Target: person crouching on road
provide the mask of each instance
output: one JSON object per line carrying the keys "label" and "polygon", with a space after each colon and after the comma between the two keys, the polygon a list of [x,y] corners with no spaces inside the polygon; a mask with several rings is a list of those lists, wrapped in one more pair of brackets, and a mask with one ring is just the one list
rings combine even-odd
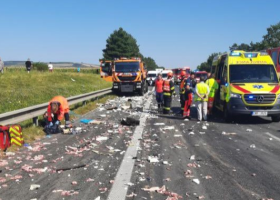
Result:
{"label": "person crouching on road", "polygon": [[217,91],[219,86],[216,80],[215,79],[215,75],[213,74],[212,73],[209,79],[207,79],[206,84],[208,85],[210,92],[208,98],[208,115],[212,115],[212,111],[214,102],[215,95]]}
{"label": "person crouching on road", "polygon": [[[55,96],[54,98],[50,100],[47,111],[48,120],[49,124],[48,125],[49,128],[54,128],[54,129],[58,128],[58,127],[62,119],[65,118],[65,127],[70,129],[71,125],[69,113],[69,106],[66,98],[65,98],[61,96]],[[53,118],[52,116],[53,113]]]}
{"label": "person crouching on road", "polygon": [[200,81],[201,82],[197,83],[195,90],[196,94],[196,100],[195,98],[196,104],[198,119],[198,121],[201,121],[203,119],[205,122],[207,119],[207,104],[209,92],[210,92],[209,89],[208,85],[204,82],[205,80],[205,78],[204,77],[200,77]]}
{"label": "person crouching on road", "polygon": [[158,76],[155,82],[156,98],[158,106],[158,108],[159,112],[161,108],[163,103],[163,82],[164,82],[162,78],[162,75],[160,74],[158,74]]}
{"label": "person crouching on road", "polygon": [[163,114],[168,114],[170,113],[170,109],[172,100],[172,96],[175,90],[174,83],[172,79],[173,75],[173,73],[172,72],[168,72],[167,76],[167,80],[164,80],[163,85],[163,97],[164,101]]}
{"label": "person crouching on road", "polygon": [[186,73],[185,71],[181,71],[180,75],[181,77],[180,90],[180,96],[181,112],[182,117],[183,115],[185,104],[185,87],[187,78],[186,77]]}

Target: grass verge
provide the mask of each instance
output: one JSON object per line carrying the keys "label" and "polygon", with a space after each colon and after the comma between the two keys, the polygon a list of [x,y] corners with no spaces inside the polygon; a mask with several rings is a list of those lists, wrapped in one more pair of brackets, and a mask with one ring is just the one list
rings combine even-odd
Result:
{"label": "grass verge", "polygon": [[60,95],[66,97],[68,97],[86,93],[110,87],[111,87],[113,83],[107,82],[100,78],[100,75],[93,72],[91,73],[81,73],[70,71],[69,72],[56,70],[52,73],[48,72],[31,71],[29,75],[25,70],[14,70],[10,69],[1,74],[0,72],[0,85],[1,91],[0,100],[1,104],[0,109],[0,114],[3,113],[23,108],[47,102],[55,96]]}

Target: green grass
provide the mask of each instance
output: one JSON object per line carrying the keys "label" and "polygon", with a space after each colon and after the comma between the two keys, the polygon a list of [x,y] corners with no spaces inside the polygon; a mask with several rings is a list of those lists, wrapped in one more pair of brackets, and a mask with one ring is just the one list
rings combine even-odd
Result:
{"label": "green grass", "polygon": [[29,75],[24,69],[18,69],[10,68],[12,69],[5,70],[4,74],[0,74],[0,85],[1,91],[0,100],[1,104],[0,109],[0,113],[3,113],[47,102],[53,97],[57,95],[61,95],[65,97],[68,97],[90,92],[110,87],[112,86],[112,83],[104,81],[101,79],[99,74],[96,74],[96,69],[90,70],[81,70],[81,73],[78,73],[73,70],[56,70],[52,73],[46,72],[31,71]]}

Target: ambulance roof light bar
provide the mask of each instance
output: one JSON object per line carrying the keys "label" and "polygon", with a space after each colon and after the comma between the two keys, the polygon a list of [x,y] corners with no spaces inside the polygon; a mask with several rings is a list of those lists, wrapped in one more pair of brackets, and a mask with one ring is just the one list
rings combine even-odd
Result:
{"label": "ambulance roof light bar", "polygon": [[234,56],[237,57],[242,55],[241,52],[236,51],[232,51],[230,54],[230,56]]}
{"label": "ambulance roof light bar", "polygon": [[260,52],[260,56],[265,56],[270,55],[266,52],[262,51]]}

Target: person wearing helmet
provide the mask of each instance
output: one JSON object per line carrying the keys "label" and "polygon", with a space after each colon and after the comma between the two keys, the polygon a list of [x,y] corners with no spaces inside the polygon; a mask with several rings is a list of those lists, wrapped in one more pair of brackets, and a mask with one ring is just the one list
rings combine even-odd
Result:
{"label": "person wearing helmet", "polygon": [[70,118],[69,113],[69,106],[66,98],[65,98],[61,96],[55,96],[54,98],[50,100],[47,110],[48,123],[48,127],[53,129],[57,130],[58,127],[62,119],[65,118],[65,122],[66,128],[70,128],[71,126]]}
{"label": "person wearing helmet", "polygon": [[187,81],[186,75],[187,75],[185,71],[181,71],[180,75],[181,77],[180,90],[180,98],[181,110],[180,112],[182,116],[183,114],[185,103],[185,91],[186,79]]}
{"label": "person wearing helmet", "polygon": [[195,82],[194,73],[192,72],[189,78],[186,79],[184,87],[185,87],[185,91],[184,96],[185,101],[183,114],[183,118],[187,118],[191,119],[190,113],[190,109],[193,101],[193,95],[195,86]]}
{"label": "person wearing helmet", "polygon": [[168,72],[167,77],[167,81],[166,79],[163,83],[163,97],[164,101],[163,114],[168,114],[170,113],[170,109],[172,100],[172,96],[175,90],[174,83],[172,79],[173,75],[173,73],[172,72]]}

